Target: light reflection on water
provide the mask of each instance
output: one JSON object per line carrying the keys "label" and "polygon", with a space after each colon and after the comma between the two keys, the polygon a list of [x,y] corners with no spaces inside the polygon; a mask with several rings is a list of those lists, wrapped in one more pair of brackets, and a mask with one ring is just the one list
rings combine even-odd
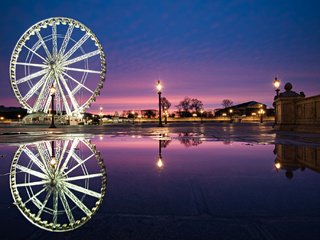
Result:
{"label": "light reflection on water", "polygon": [[[184,133],[173,135],[163,133],[150,138],[138,136],[125,136],[117,137],[101,135],[96,136],[91,140],[101,154],[108,172],[108,182],[105,199],[99,211],[108,219],[108,214],[132,214],[192,216],[206,214],[213,216],[281,216],[303,216],[307,214],[316,216],[320,214],[317,201],[320,196],[319,190],[320,185],[318,172],[320,171],[320,149],[303,146],[269,145],[250,144],[239,142],[226,142],[212,141],[201,136]],[[8,175],[1,176],[0,189],[3,197],[1,201],[1,209],[10,218],[17,216],[17,209],[12,204]],[[17,148],[12,146],[0,145],[1,163],[1,173],[9,173],[11,161]],[[96,161],[88,161],[87,165],[90,169],[96,165]],[[22,223],[21,229],[29,229],[29,222]],[[15,228],[6,221],[7,227]],[[86,224],[90,226],[90,220]]]}

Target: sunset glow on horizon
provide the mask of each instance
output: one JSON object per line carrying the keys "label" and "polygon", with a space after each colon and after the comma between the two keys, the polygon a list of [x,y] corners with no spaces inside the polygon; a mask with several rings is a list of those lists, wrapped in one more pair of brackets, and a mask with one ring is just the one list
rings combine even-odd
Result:
{"label": "sunset glow on horizon", "polygon": [[223,107],[221,103],[223,99],[230,99],[236,104],[251,101],[263,102],[270,108],[275,94],[273,83],[275,76],[280,79],[282,92],[285,82],[293,83],[293,90],[299,92],[303,91],[307,97],[319,94],[320,86],[319,58],[320,54],[320,23],[319,2],[313,1],[302,3],[298,1],[261,1],[257,2],[243,1],[200,1],[94,1],[89,4],[85,1],[47,1],[49,2],[37,1],[0,2],[1,22],[5,23],[10,18],[10,24],[1,24],[0,69],[1,74],[0,105],[11,106],[20,106],[11,89],[9,78],[9,63],[12,51],[16,43],[25,30],[40,20],[55,16],[64,16],[76,19],[92,29],[104,48],[106,54],[107,68],[106,80],[100,95],[86,112],[99,113],[99,108],[103,107],[104,114],[111,114],[125,110],[157,109],[157,97],[156,82],[160,79],[163,86],[162,95],[172,103],[169,112],[177,111],[175,107],[184,97],[197,98],[203,102],[205,111]]}

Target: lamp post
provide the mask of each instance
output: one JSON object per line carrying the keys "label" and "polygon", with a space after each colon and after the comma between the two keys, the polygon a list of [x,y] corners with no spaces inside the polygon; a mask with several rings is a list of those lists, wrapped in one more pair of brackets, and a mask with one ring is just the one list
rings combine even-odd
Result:
{"label": "lamp post", "polygon": [[203,123],[203,116],[204,110],[202,108],[200,111],[201,116],[200,114],[201,119],[201,123]]}
{"label": "lamp post", "polygon": [[21,116],[19,113],[18,118],[18,122],[20,122]]}
{"label": "lamp post", "polygon": [[135,122],[135,111],[132,110],[131,113],[133,117],[133,125]]}
{"label": "lamp post", "polygon": [[54,100],[55,96],[56,88],[52,85],[50,89],[51,101],[51,111],[52,115],[51,124],[49,127],[50,128],[56,128],[55,124],[54,123]]}
{"label": "lamp post", "polygon": [[156,87],[158,92],[159,104],[159,127],[163,127],[162,121],[161,106],[161,94],[162,86],[160,82],[160,80],[158,80]]}
{"label": "lamp post", "polygon": [[[276,95],[274,99],[278,98],[280,89],[279,90],[280,85],[280,81],[277,78],[276,76],[273,83],[274,85],[275,89],[276,88],[275,92],[276,90]],[[275,119],[273,127],[277,124],[277,113],[276,108],[276,104],[275,102],[273,103],[274,107],[274,111]]]}
{"label": "lamp post", "polygon": [[263,114],[266,112],[262,109],[260,109],[258,113],[259,113],[260,117],[260,123],[263,123]]}
{"label": "lamp post", "polygon": [[103,112],[102,114],[103,107],[100,107],[99,117],[101,118],[99,118],[100,124],[101,126],[102,124],[102,120]]}
{"label": "lamp post", "polygon": [[230,123],[234,122],[233,121],[232,117],[233,113],[233,109],[231,109],[229,110],[230,118]]}

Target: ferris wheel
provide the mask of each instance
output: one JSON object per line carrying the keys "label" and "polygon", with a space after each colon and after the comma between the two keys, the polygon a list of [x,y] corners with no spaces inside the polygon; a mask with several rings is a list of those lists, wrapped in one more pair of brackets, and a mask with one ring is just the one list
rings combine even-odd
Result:
{"label": "ferris wheel", "polygon": [[61,17],[54,17],[38,22],[27,30],[18,41],[12,53],[10,64],[10,80],[13,91],[19,102],[29,113],[38,112],[42,112],[46,113],[50,112],[50,107],[51,99],[50,88],[54,86],[55,92],[55,107],[56,113],[79,117],[84,110],[90,106],[91,102],[95,101],[101,90],[105,79],[106,69],[105,55],[102,46],[93,32],[83,24],[73,19]]}
{"label": "ferris wheel", "polygon": [[45,230],[58,232],[69,231],[79,227],[86,223],[98,209],[102,202],[105,194],[106,186],[106,172],[105,167],[99,153],[91,143],[84,139],[75,138],[71,140],[63,140],[47,141],[20,146],[16,152],[12,161],[10,173],[10,185],[11,191],[15,204],[23,215],[33,224]]}

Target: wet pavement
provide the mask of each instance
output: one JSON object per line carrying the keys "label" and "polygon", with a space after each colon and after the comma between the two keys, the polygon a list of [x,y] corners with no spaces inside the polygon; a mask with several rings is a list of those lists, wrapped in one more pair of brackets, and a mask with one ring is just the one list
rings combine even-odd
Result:
{"label": "wet pavement", "polygon": [[320,146],[320,134],[288,132],[277,132],[273,130],[272,123],[265,123],[261,124],[257,123],[232,123],[202,123],[171,123],[160,128],[156,123],[134,124],[119,124],[99,126],[59,126],[55,129],[51,129],[44,125],[21,125],[0,125],[0,143],[14,143],[38,141],[48,139],[53,139],[61,137],[79,135],[85,136],[96,135],[108,135],[121,136],[123,135],[152,136],[164,133],[181,134],[191,134],[202,137],[206,137],[211,141],[237,141],[255,143],[263,143],[270,144],[274,143],[291,144],[306,144],[316,146]]}
{"label": "wet pavement", "polygon": [[[320,234],[320,209],[318,201],[320,197],[320,148],[319,135],[311,134],[300,134],[287,132],[275,133],[270,124],[173,124],[161,129],[153,125],[93,126],[66,127],[50,130],[46,127],[0,127],[0,188],[2,197],[0,202],[1,224],[0,239],[271,239],[317,239]],[[34,145],[50,149],[54,145],[58,159],[65,145],[67,150],[73,146],[77,155],[82,159],[87,159],[89,150],[82,146],[72,144],[80,139],[88,139],[93,152],[98,151],[103,160],[107,178],[105,195],[99,208],[86,223],[72,231],[61,233],[53,233],[37,227],[33,220],[27,219],[13,202],[12,188],[9,184],[10,166],[20,147],[25,146],[39,156]],[[18,166],[25,166],[35,169],[27,155],[22,155],[18,160]],[[94,155],[86,166],[89,173],[98,170]],[[24,194],[20,187],[18,191],[24,200],[32,195]],[[63,212],[59,214],[58,220],[62,221]],[[91,182],[90,187],[94,188],[97,183]],[[72,213],[76,214],[76,208],[72,209]],[[73,156],[75,164],[79,161]],[[21,182],[26,179],[21,175]],[[49,200],[48,207],[52,205]]]}

